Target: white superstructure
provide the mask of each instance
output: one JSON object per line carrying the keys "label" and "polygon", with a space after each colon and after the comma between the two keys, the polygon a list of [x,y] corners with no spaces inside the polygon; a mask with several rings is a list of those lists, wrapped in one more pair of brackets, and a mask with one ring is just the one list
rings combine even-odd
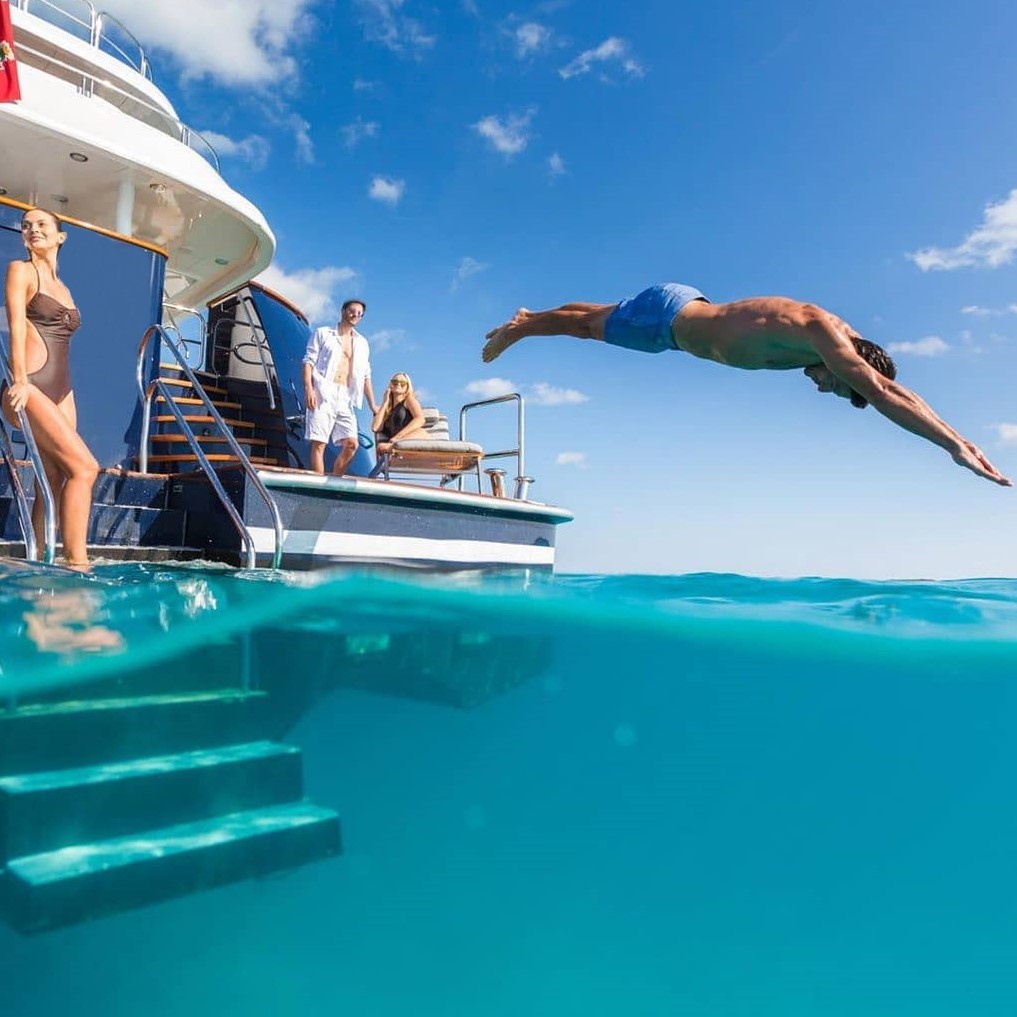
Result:
{"label": "white superstructure", "polygon": [[169,253],[165,288],[172,303],[195,308],[243,283],[270,264],[275,240],[261,211],[222,180],[213,146],[179,120],[173,106],[152,81],[145,52],[125,27],[84,0],[11,0],[22,102],[0,104],[0,193],[22,202],[52,208],[57,213],[158,246]]}

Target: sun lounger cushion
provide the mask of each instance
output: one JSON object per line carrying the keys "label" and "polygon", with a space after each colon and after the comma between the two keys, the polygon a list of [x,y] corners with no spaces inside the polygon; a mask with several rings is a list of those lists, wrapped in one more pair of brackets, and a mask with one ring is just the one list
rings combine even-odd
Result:
{"label": "sun lounger cushion", "polygon": [[442,475],[457,474],[476,468],[479,461],[483,456],[483,447],[475,442],[450,441],[447,417],[437,409],[428,407],[423,409],[427,437],[397,441],[393,443],[385,472],[411,473],[429,473]]}

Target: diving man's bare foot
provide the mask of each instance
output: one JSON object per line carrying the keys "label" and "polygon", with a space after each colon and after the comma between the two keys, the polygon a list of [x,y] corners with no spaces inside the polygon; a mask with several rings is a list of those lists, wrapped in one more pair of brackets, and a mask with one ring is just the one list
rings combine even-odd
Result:
{"label": "diving man's bare foot", "polygon": [[510,321],[492,330],[486,334],[487,341],[482,351],[482,358],[484,362],[490,363],[503,353],[509,347],[527,335],[523,328],[524,322],[530,317],[531,313],[527,308],[519,308]]}

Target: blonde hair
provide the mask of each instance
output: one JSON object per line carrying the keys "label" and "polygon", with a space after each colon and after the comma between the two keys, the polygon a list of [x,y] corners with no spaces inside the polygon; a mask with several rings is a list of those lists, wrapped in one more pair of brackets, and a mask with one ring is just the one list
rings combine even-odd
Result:
{"label": "blonde hair", "polygon": [[415,395],[412,380],[409,375],[404,372],[396,372],[391,378],[386,388],[385,394],[379,411],[380,415],[380,419],[384,422],[393,408],[397,404],[392,395],[392,382],[398,380],[406,380],[406,388],[402,398],[398,401],[403,403],[410,397]]}

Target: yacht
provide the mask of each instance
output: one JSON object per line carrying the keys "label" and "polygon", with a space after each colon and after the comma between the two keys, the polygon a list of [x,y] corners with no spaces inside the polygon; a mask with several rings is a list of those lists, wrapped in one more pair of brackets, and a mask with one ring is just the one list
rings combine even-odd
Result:
{"label": "yacht", "polygon": [[[306,315],[284,297],[253,280],[271,262],[276,241],[262,212],[225,181],[214,145],[184,122],[155,82],[144,48],[124,25],[85,0],[10,0],[20,101],[0,103],[0,260],[24,257],[19,225],[24,209],[38,205],[61,215],[70,239],[61,253],[61,272],[79,305],[83,322],[73,341],[71,362],[80,432],[103,468],[95,492],[88,544],[99,558],[206,558],[240,565],[303,569],[342,564],[422,567],[432,569],[553,569],[557,526],[573,518],[567,510],[533,500],[525,460],[525,406],[519,394],[465,405],[453,419],[454,438],[443,413],[429,411],[427,440],[401,444],[379,465],[367,432],[347,477],[311,473],[303,425],[301,361],[311,329]],[[45,538],[38,548],[27,521],[38,474],[31,432],[0,426],[4,470],[0,470],[0,552],[53,561],[57,543],[51,494],[41,489],[48,511]],[[503,448],[485,450],[469,439],[478,415],[505,414],[514,439]],[[8,342],[5,319],[0,322],[0,341]]]}

